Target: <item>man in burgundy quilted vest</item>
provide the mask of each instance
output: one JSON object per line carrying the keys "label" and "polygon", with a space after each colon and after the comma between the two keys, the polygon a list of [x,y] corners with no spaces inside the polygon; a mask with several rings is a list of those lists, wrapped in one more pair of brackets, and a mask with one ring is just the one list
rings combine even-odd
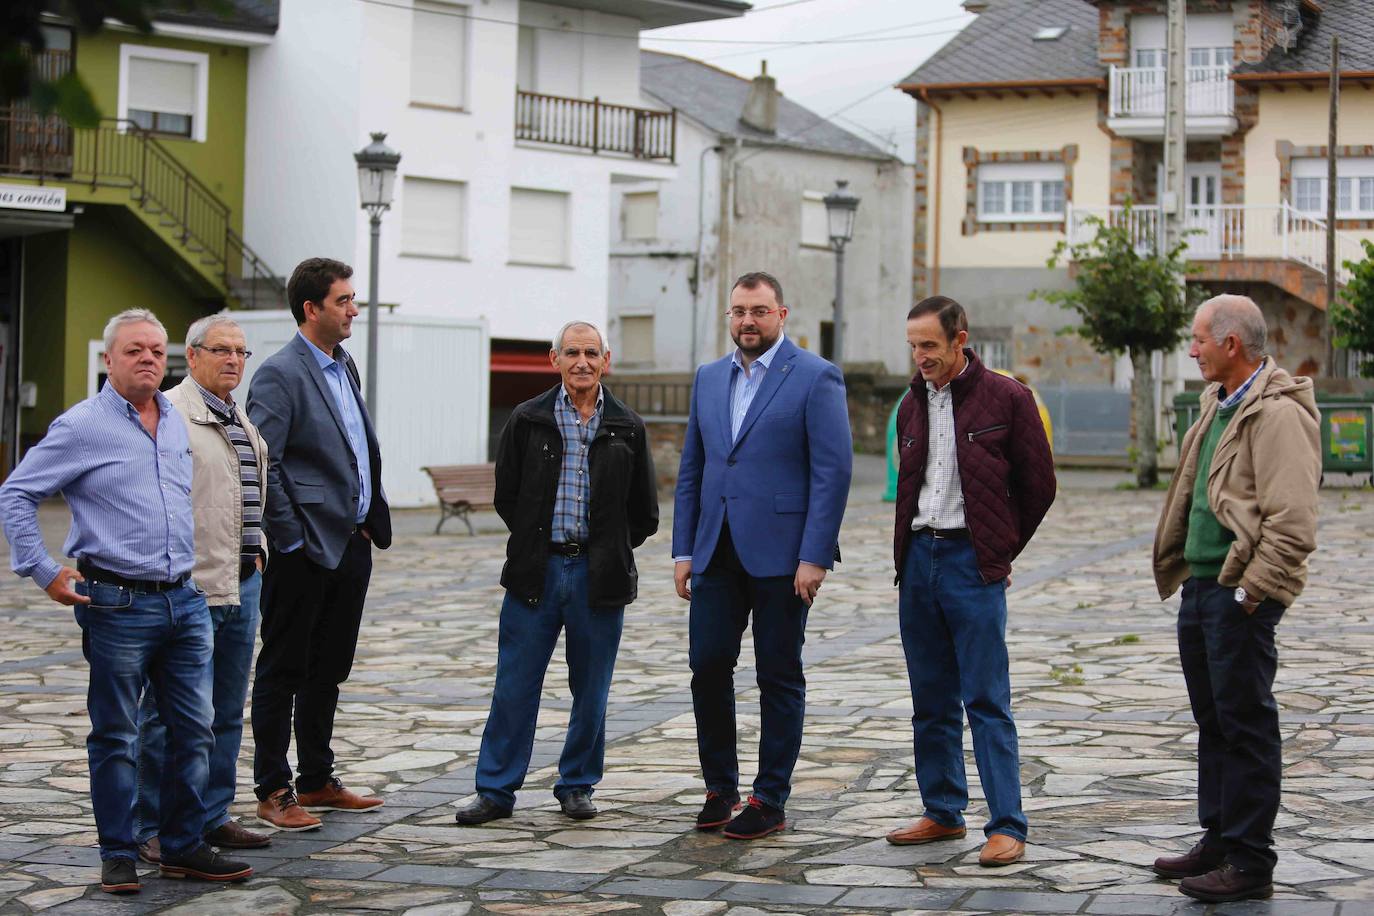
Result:
{"label": "man in burgundy quilted vest", "polygon": [[1011,711],[1005,600],[1013,560],[1028,543],[1055,498],[1056,484],[1050,447],[1034,398],[1027,386],[986,369],[968,343],[967,317],[960,303],[937,295],[917,303],[908,314],[907,335],[918,370],[897,414],[900,460],[894,545],[899,593],[899,622],[912,692],[916,775],[924,807],[922,818],[887,835],[889,843],[909,846],[965,836],[964,812],[969,800],[963,753],[963,718],[966,711],[973,734],[976,763],[989,810],[980,866],[1006,866],[1023,858],[1028,823],[1021,806],[1018,739]]}

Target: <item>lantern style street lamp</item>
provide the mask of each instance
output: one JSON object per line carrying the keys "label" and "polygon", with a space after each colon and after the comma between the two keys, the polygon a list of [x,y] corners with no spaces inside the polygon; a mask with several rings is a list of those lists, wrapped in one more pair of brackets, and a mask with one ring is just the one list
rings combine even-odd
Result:
{"label": "lantern style street lamp", "polygon": [[823,198],[827,214],[830,243],[836,254],[835,294],[833,320],[833,362],[842,369],[844,352],[844,304],[843,299],[844,253],[846,244],[852,239],[855,216],[860,199],[848,190],[848,181],[837,180],[835,189]]}
{"label": "lantern style street lamp", "polygon": [[379,249],[381,214],[390,208],[393,199],[396,171],[401,155],[384,144],[386,132],[371,132],[371,144],[353,155],[357,164],[361,207],[370,215],[371,235],[370,268],[369,272],[367,372],[365,400],[374,425],[377,421],[378,333],[379,265]]}

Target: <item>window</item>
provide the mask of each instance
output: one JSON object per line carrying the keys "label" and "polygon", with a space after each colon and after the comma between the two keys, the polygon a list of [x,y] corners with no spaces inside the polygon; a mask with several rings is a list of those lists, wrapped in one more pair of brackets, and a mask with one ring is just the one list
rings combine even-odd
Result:
{"label": "window", "polygon": [[1038,41],[1052,41],[1057,40],[1063,36],[1068,30],[1068,26],[1049,26],[1040,28],[1033,36],[1033,40]]}
{"label": "window", "polygon": [[970,342],[969,346],[973,349],[985,366],[990,369],[1011,370],[1009,341],[1003,340],[976,340]]}
{"label": "window", "polygon": [[452,109],[465,109],[467,100],[467,82],[468,8],[432,0],[415,0],[412,18],[411,51],[411,100],[414,104]]}
{"label": "window", "polygon": [[658,238],[658,211],[659,197],[657,191],[626,192],[622,197],[621,216],[622,240],[641,240]]}
{"label": "window", "polygon": [[1006,162],[978,165],[978,210],[980,219],[986,221],[1038,221],[1062,219],[1065,208],[1065,171],[1062,163],[1048,162]]}
{"label": "window", "polygon": [[518,188],[512,188],[510,214],[510,247],[509,260],[514,263],[551,266],[567,266],[569,262],[568,241],[569,234],[570,194],[563,192]]}
{"label": "window", "polygon": [[621,341],[621,352],[616,355],[617,361],[626,364],[652,364],[654,360],[654,317],[650,315],[623,315],[620,319]]}
{"label": "window", "polygon": [[1135,49],[1135,67],[1152,69],[1164,67],[1166,62],[1164,49],[1145,48]]}
{"label": "window", "polygon": [[[1337,214],[1339,218],[1354,219],[1374,219],[1374,157],[1340,157],[1337,161]],[[1299,211],[1324,217],[1326,207],[1328,161],[1324,158],[1309,157],[1293,159],[1292,205]]]}
{"label": "window", "polygon": [[466,256],[466,183],[406,176],[404,180],[401,204],[401,250],[403,255],[448,258],[462,258]]}
{"label": "window", "polygon": [[801,246],[830,248],[828,216],[824,202],[824,193],[817,191],[805,191],[803,195],[801,206]]}
{"label": "window", "polygon": [[206,115],[208,108],[208,55],[156,47],[124,44],[120,50],[118,117],[127,119],[143,129],[165,135],[186,138],[202,142],[206,140]]}
{"label": "window", "polygon": [[536,92],[536,33],[534,27],[523,25],[518,27],[517,66],[517,88],[527,92]]}

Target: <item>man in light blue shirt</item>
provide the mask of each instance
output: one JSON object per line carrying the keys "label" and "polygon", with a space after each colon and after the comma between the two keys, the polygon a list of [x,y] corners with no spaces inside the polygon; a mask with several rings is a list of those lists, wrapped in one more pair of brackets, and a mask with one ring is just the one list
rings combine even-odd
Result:
{"label": "man in light blue shirt", "polygon": [[[161,815],[162,874],[219,881],[242,880],[253,872],[248,865],[223,859],[201,840],[205,814],[202,798],[212,743],[211,667],[213,640],[206,597],[192,582],[194,525],[190,495],[193,463],[186,426],[158,387],[165,376],[167,336],[162,324],[147,310],[133,309],[112,317],[103,334],[108,381],[94,398],[81,402],[56,419],[43,440],[31,448],[0,490],[0,507],[16,573],[32,578],[56,602],[74,607],[90,672],[87,702],[92,728],[87,740],[92,802],[102,858],[102,890],[128,894],[141,889],[135,866],[134,805],[136,782],[137,709],[143,684],[150,683],[170,729],[174,774]],[[47,554],[36,514],[39,502],[61,492],[74,518],[63,552],[77,558],[77,569],[64,566]]]}

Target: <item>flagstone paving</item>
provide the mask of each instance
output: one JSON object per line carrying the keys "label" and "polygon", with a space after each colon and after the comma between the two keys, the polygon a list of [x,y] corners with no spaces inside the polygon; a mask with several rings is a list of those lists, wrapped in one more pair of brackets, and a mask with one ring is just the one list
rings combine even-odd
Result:
{"label": "flagstone paving", "polygon": [[[564,665],[556,658],[546,681],[533,765],[513,818],[473,829],[455,826],[453,808],[468,796],[494,672],[502,537],[489,517],[484,534],[430,534],[430,513],[400,513],[394,549],[378,554],[356,665],[341,704],[335,747],[345,782],[386,797],[387,805],[366,814],[327,813],[322,831],[278,836],[269,848],[247,854],[257,873],[248,883],[226,887],[160,879],[148,869],[140,896],[114,899],[100,893],[84,748],[86,672],[75,622],[26,580],[0,579],[0,912],[281,914],[403,912],[411,915],[661,913],[671,916],[813,912],[1205,913],[1147,870],[1160,852],[1185,850],[1195,838],[1195,739],[1172,633],[1177,601],[1158,602],[1149,575],[1149,545],[1162,494],[1095,487],[1103,478],[1067,473],[1057,505],[1013,573],[1009,636],[1031,845],[1024,863],[991,872],[977,866],[978,829],[964,840],[921,847],[890,847],[882,834],[919,814],[910,737],[911,704],[896,626],[890,551],[890,506],[878,502],[880,467],[863,460],[842,537],[845,561],[824,587],[807,625],[808,716],[786,833],[743,844],[689,829],[701,799],[686,659],[686,607],[672,592],[667,526],[639,552],[641,599],[628,610],[607,727],[607,774],[595,797],[602,816],[576,824],[562,816],[551,794],[569,703]],[[1286,746],[1275,902],[1214,908],[1215,913],[1374,914],[1374,762],[1374,491],[1324,490],[1320,536],[1308,590],[1281,625],[1278,691]],[[749,644],[739,671],[741,765],[748,775],[756,765],[757,710]],[[251,822],[251,740],[245,735],[236,814]],[[45,506],[44,520],[60,544],[63,510]],[[975,827],[986,814],[979,795],[970,813]]]}

